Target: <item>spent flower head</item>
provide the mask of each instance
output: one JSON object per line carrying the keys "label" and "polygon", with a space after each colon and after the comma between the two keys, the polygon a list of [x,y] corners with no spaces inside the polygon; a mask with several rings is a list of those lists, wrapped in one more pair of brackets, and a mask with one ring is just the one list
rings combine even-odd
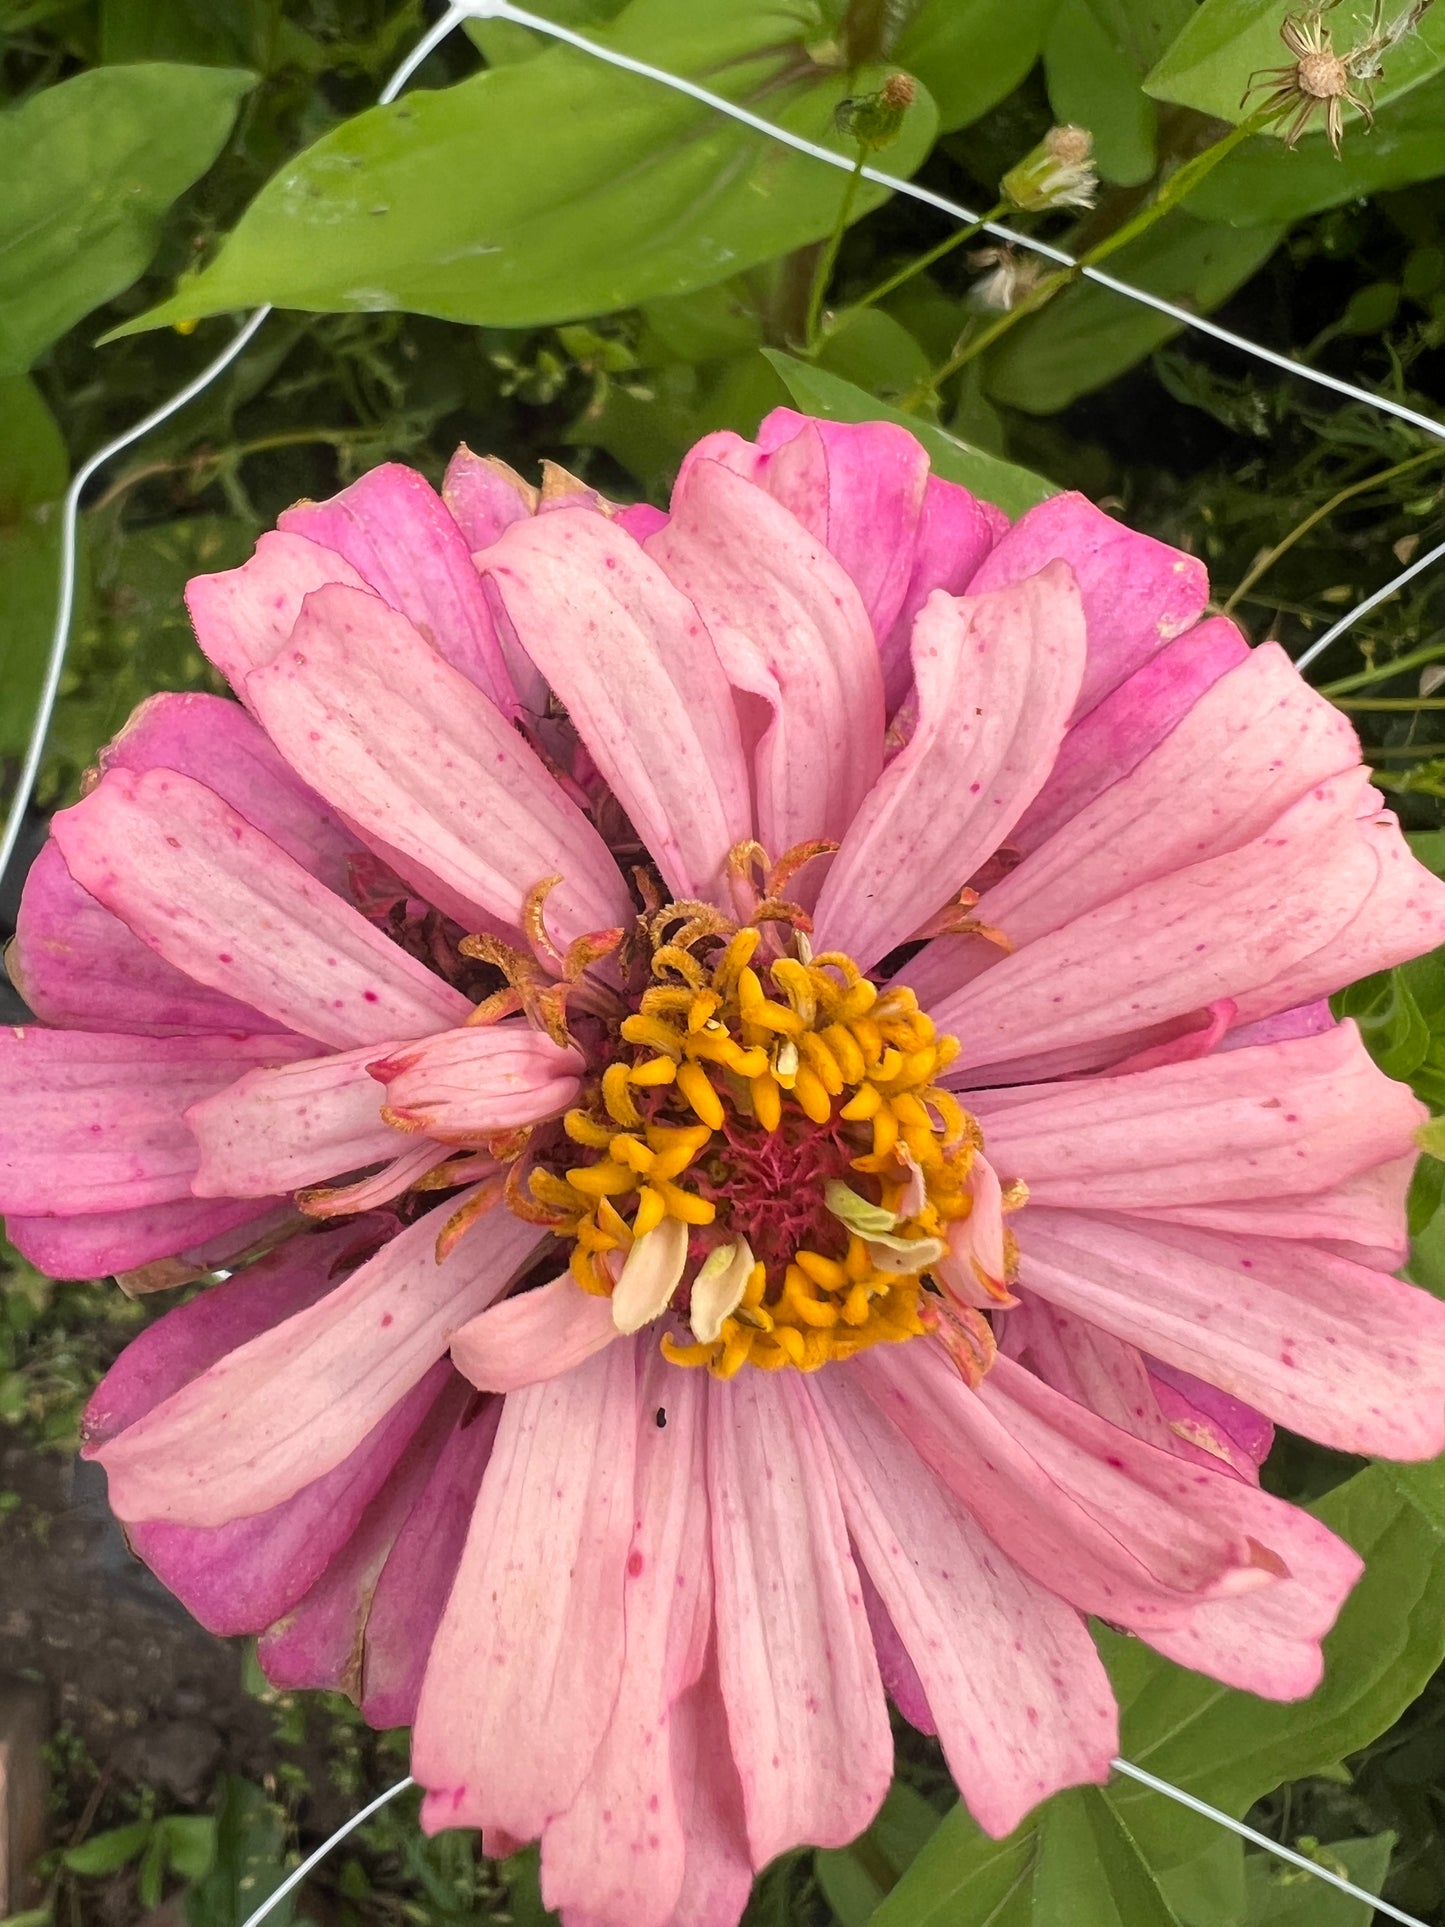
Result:
{"label": "spent flower head", "polygon": [[1099,183],[1093,157],[1093,136],[1087,129],[1067,124],[1053,127],[1030,153],[1003,177],[1001,194],[1021,212],[1040,212],[1063,208],[1091,208],[1094,204]]}
{"label": "spent flower head", "polygon": [[1383,23],[1383,0],[1375,0],[1369,34],[1342,54],[1334,50],[1333,31],[1323,18],[1339,0],[1329,0],[1329,5],[1284,18],[1279,36],[1294,58],[1289,65],[1263,70],[1252,77],[1241,104],[1262,87],[1272,88],[1261,110],[1264,120],[1284,123],[1283,143],[1293,149],[1318,113],[1323,113],[1329,142],[1337,158],[1341,152],[1344,107],[1352,106],[1373,126],[1373,82],[1381,76],[1385,55],[1415,28],[1434,0],[1413,0],[1391,23]]}

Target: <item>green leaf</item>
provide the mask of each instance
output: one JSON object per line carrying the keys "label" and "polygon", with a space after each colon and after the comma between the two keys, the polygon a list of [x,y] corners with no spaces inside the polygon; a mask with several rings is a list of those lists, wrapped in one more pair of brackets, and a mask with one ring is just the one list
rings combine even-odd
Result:
{"label": "green leaf", "polygon": [[877,307],[843,312],[821,344],[816,365],[874,394],[899,399],[928,376],[932,363],[920,344],[897,319]]}
{"label": "green leaf", "polygon": [[941,131],[947,132],[970,124],[1011,93],[1026,76],[1041,50],[1059,0],[925,0],[894,49],[894,59],[923,82],[937,104]]}
{"label": "green leaf", "polygon": [[1219,1827],[1212,1841],[1194,1858],[1158,1874],[1160,1886],[1179,1917],[1182,1927],[1244,1927],[1246,1902],[1244,1845],[1240,1838]]}
{"label": "green leaf", "polygon": [[1293,152],[1271,137],[1251,139],[1224,160],[1191,199],[1191,208],[1201,217],[1240,226],[1290,222],[1368,194],[1433,178],[1445,171],[1445,74],[1438,74],[1409,95],[1392,103],[1381,113],[1372,131],[1357,125],[1348,128],[1340,157],[1334,156],[1322,129],[1306,138]]}
{"label": "green leaf", "polygon": [[1123,185],[1138,185],[1150,179],[1155,171],[1156,110],[1140,81],[1193,11],[1188,0],[1062,0],[1043,49],[1050,102],[1059,121],[1082,125],[1093,133],[1097,166],[1104,179]]}
{"label": "green leaf", "polygon": [[159,1831],[163,1834],[170,1866],[180,1877],[193,1882],[203,1879],[210,1871],[215,1861],[217,1845],[217,1822],[211,1815],[170,1815],[159,1823]]}
{"label": "green leaf", "polygon": [[1436,875],[1445,875],[1445,829],[1407,833],[1406,840],[1414,856]]}
{"label": "green leaf", "polygon": [[[216,1819],[216,1854],[213,1869],[185,1894],[185,1917],[189,1927],[239,1927],[284,1880],[287,1827],[279,1810],[261,1789],[233,1775],[224,1778]],[[294,1898],[288,1897],[268,1917],[268,1927],[296,1927],[304,1917],[296,1915]]]}
{"label": "green leaf", "polygon": [[894,1781],[878,1815],[867,1831],[844,1850],[819,1850],[814,1857],[814,1870],[824,1894],[842,1927],[867,1927],[875,1910],[920,1853],[941,1822],[937,1809],[903,1781]]}
{"label": "green leaf", "polygon": [[83,1876],[94,1877],[110,1874],[126,1865],[145,1849],[151,1840],[153,1822],[141,1820],[94,1836],[76,1846],[66,1849],[62,1856],[63,1863],[69,1871]]}
{"label": "green leaf", "polygon": [[[1033,414],[1053,413],[1121,373],[1178,333],[1181,324],[1096,284],[1078,280],[1006,334],[985,360],[985,388],[991,397]],[[1195,311],[1206,312],[1223,301],[1266,261],[1281,236],[1277,228],[1232,229],[1200,221],[1178,210],[1124,248],[1109,262],[1110,273]]]}
{"label": "green leaf", "polygon": [[[1145,81],[1146,88],[1154,97],[1190,107],[1237,125],[1265,96],[1256,93],[1247,109],[1240,102],[1253,76],[1261,70],[1294,64],[1278,35],[1285,8],[1276,0],[1203,0]],[[1445,18],[1427,13],[1414,30],[1384,56],[1383,73],[1373,86],[1377,107],[1415,87],[1445,66]],[[1370,32],[1373,0],[1341,0],[1326,16],[1336,52],[1345,53],[1365,40]],[[1357,132],[1358,118],[1350,109],[1350,118]]]}
{"label": "green leaf", "polygon": [[213,163],[229,132],[239,101],[254,83],[250,73],[201,66],[143,65],[96,69],[41,91],[0,117],[0,288],[0,374],[21,372],[82,317],[129,285],[145,269],[155,248],[161,214]]}
{"label": "green leaf", "polygon": [[274,10],[266,0],[100,0],[100,59],[107,64],[153,61],[180,61],[232,67],[261,66],[265,60]]}
{"label": "green leaf", "polygon": [[136,1885],[137,1897],[142,1907],[149,1911],[158,1906],[164,1887],[166,1864],[166,1845],[164,1836],[158,1826],[153,1826],[138,1867]]}
{"label": "green leaf", "polygon": [[1014,517],[1056,492],[1052,485],[1031,472],[974,448],[941,428],[889,406],[843,378],[777,350],[764,349],[764,355],[785,382],[796,408],[818,416],[844,421],[890,420],[908,429],[927,448],[934,470],[945,479],[960,483]]}
{"label": "green leaf", "polygon": [[[1370,1927],[1375,1909],[1340,1892],[1301,1870],[1261,1853],[1247,1857],[1248,1927]],[[1318,1847],[1312,1857],[1370,1893],[1378,1894],[1386,1878],[1396,1835],[1388,1832],[1368,1838],[1345,1841]]]}
{"label": "green leaf", "polygon": [[68,462],[60,431],[35,385],[24,376],[0,376],[0,608],[5,612],[0,628],[0,754],[16,754],[27,740],[55,616],[59,565],[59,502],[68,481]]}
{"label": "green leaf", "polygon": [[[270,301],[280,306],[323,311],[409,310],[470,323],[523,327],[597,315],[714,283],[827,235],[838,217],[845,176],[660,85],[562,46],[438,91],[420,90],[341,124],[266,184],[212,264],[122,333]],[[634,0],[600,38],[750,106],[789,129],[853,157],[833,118],[842,99],[880,87],[886,71],[832,72],[810,62],[805,49],[821,24],[812,0],[741,0],[725,8],[698,8],[692,0]],[[887,156],[889,170],[908,175],[921,163],[933,139],[936,113],[921,90]],[[865,185],[854,199],[855,217],[886,199],[886,190]]]}

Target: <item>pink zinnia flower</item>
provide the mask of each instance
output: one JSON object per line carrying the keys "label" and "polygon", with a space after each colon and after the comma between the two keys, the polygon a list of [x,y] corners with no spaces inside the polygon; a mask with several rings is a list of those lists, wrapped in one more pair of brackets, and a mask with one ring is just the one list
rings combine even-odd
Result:
{"label": "pink zinnia flower", "polygon": [[14,960],[39,1024],[4,1038],[3,1198],[16,1244],[55,1272],[136,1271],[150,1287],[264,1253],[145,1331],[95,1394],[89,1436],[137,1551],[219,1632],[255,1631],[275,1680],[345,1686],[378,1724],[411,1722],[428,1826],[480,1825],[491,1848],[540,1837],[545,1897],[578,1927],[734,1923],[755,1870],[795,1843],[846,1843],[871,1820],[892,1772],[886,1696],[941,1743],[968,1806],[997,1835],[1055,1788],[1106,1777],[1116,1712],[1083,1616],[1093,1612],[1226,1683],[1281,1699],[1307,1694],[1359,1559],[1319,1524],[1259,1489],[1270,1418],[1346,1451],[1419,1458],[1445,1444],[1445,1306],[1395,1278],[1418,1108],[1320,999],[1445,937],[1445,887],[1413,862],[1343,720],[1270,644],[1255,650],[1205,608],[1201,565],[1063,495],[1008,523],[937,477],[903,430],[815,423],[780,410],[752,443],[713,435],[687,458],[669,513],[612,507],[553,473],[541,496],[463,450],[442,496],[397,467],[287,514],[245,567],[191,585],[198,637],[243,701],[161,696],[139,711],[33,871]]}

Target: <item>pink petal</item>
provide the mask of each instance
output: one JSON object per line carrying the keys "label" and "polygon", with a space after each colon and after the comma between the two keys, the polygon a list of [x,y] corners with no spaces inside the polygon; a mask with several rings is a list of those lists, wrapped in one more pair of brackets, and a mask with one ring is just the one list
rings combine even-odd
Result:
{"label": "pink petal", "polygon": [[1264,1415],[1189,1374],[1178,1371],[1157,1361],[1150,1361],[1149,1378],[1160,1411],[1174,1436],[1232,1467],[1239,1474],[1257,1484],[1259,1470],[1272,1448],[1276,1429]]}
{"label": "pink petal", "polygon": [[[413,1508],[420,1501],[442,1451],[472,1399],[471,1391],[441,1360],[396,1410],[417,1403],[421,1423],[412,1423],[403,1446],[357,1516],[349,1535],[338,1543],[310,1588],[287,1602],[284,1620],[278,1612],[258,1645],[257,1656],[272,1683],[283,1688],[319,1688],[342,1691],[359,1699],[370,1606],[382,1571]],[[295,1498],[280,1509],[298,1505]]]}
{"label": "pink petal", "polygon": [[1445,1306],[1426,1293],[1369,1268],[1310,1246],[1111,1217],[1030,1208],[1021,1247],[1019,1284],[1336,1449],[1407,1459],[1431,1456],[1445,1446]]}
{"label": "pink petal", "polygon": [[253,1065],[283,1063],[306,1045],[288,1036],[154,1038],[13,1026],[0,1030],[0,1209],[20,1215],[78,1216],[161,1204],[189,1197],[199,1151],[182,1115],[187,1105],[216,1091]]}
{"label": "pink petal", "polygon": [[746,1371],[709,1389],[708,1467],[720,1674],[755,1866],[798,1844],[841,1845],[857,1837],[875,1814],[892,1776],[892,1747],[883,1692],[834,1474],[819,1423],[800,1378]]}
{"label": "pink petal", "polygon": [[474,454],[466,444],[460,445],[448,464],[441,491],[442,501],[460,530],[470,553],[489,547],[513,521],[524,519],[533,511],[517,480],[500,464]]}
{"label": "pink petal", "polygon": [[163,693],[140,704],[118,736],[98,754],[101,772],[124,768],[138,774],[157,768],[173,771],[205,785],[327,887],[346,897],[350,893],[352,860],[359,854],[357,839],[320,797],[303,783],[256,722],[236,703],[206,694]]}
{"label": "pink petal", "polygon": [[1002,513],[957,485],[930,474],[927,482],[914,540],[912,565],[900,608],[890,630],[879,638],[887,710],[892,715],[907,695],[912,682],[911,638],[913,622],[935,588],[956,596],[965,593],[985,556],[1010,525]]}
{"label": "pink petal", "polygon": [[53,818],[53,832],[75,879],[167,960],[202,982],[233,991],[280,1023],[336,1047],[422,1034],[465,1020],[470,1004],[402,950],[198,782],[160,770],[140,775],[114,770],[87,799]]}
{"label": "pink petal", "polygon": [[749,782],[731,688],[698,612],[626,533],[584,509],[563,509],[510,527],[479,562],[524,647],[560,698],[602,774],[677,896],[704,897],[719,893],[727,851],[752,833]]}
{"label": "pink petal", "polygon": [[1221,1050],[1233,1050],[1249,1045],[1280,1042],[1293,1038],[1316,1035],[1334,1028],[1336,1021],[1327,998],[1321,998],[1233,1028],[1228,1032],[1218,1045]]}
{"label": "pink petal", "polygon": [[1324,1190],[1409,1151],[1425,1111],[1406,1086],[1387,1078],[1371,1061],[1352,1022],[1323,1035],[1208,1057],[1124,1076],[1032,1087],[995,1115],[986,1093],[967,1101],[984,1126],[990,1160],[1005,1174],[1026,1175],[1031,1203],[1107,1211],[1206,1202],[1269,1199]]}
{"label": "pink petal", "polygon": [[[1316,786],[1253,842],[1128,891],[1006,957],[960,991],[929,1004],[938,1027],[961,1037],[965,1053],[949,1081],[962,1082],[974,1067],[1006,1063],[1026,1051],[1038,1076],[1048,1075],[1046,1054],[1077,1050],[1069,1069],[1111,1061],[1149,1039],[1148,1028],[1230,997],[1243,1009],[1262,1000],[1256,986],[1287,982],[1326,947],[1332,956],[1341,931],[1359,914],[1375,915],[1381,839],[1398,834],[1354,813],[1368,773],[1360,770]],[[1413,896],[1445,935],[1445,886],[1417,866]],[[1409,924],[1398,943],[1393,932],[1374,924],[1373,947],[1381,962],[1425,948]],[[1353,971],[1344,963],[1326,972],[1331,985],[1350,980]],[[1300,1000],[1281,993],[1279,1004]]]}
{"label": "pink petal", "polygon": [[[706,1384],[698,1373],[680,1373],[654,1352],[642,1365],[637,1404],[636,1477],[632,1539],[625,1570],[623,1665],[611,1719],[575,1801],[549,1821],[542,1836],[542,1895],[547,1906],[639,1927],[667,1927],[683,1887],[687,1842],[671,1751],[670,1708],[702,1672],[712,1625],[707,1509],[698,1500],[703,1487]],[[654,1412],[666,1400],[666,1429],[654,1424]]]}
{"label": "pink petal", "polygon": [[471,558],[472,547],[436,492],[420,473],[390,462],[371,470],[328,502],[297,504],[278,517],[279,530],[309,539],[344,557],[370,589],[419,630],[436,654],[504,709],[516,705],[512,687]]}
{"label": "pink petal", "polygon": [[1193,624],[1204,609],[1208,591],[1207,575],[1201,562],[1118,523],[1076,493],[1055,495],[1029,510],[995,545],[970,585],[971,595],[1024,580],[1056,558],[1070,564],[1082,598],[1088,629],[1087,661],[1078,693],[1076,715],[1083,716],[1159,650]]}
{"label": "pink petal", "polygon": [[[686,1853],[682,1892],[667,1927],[734,1927],[747,1903],[755,1871],[749,1854],[741,1790],[732,1754],[715,1653],[701,1679],[680,1698],[672,1710],[671,1729],[675,1784],[684,1826]],[[578,1927],[594,1927],[583,1920]]]}
{"label": "pink petal", "polygon": [[758,837],[773,857],[814,838],[841,838],[882,768],[883,702],[877,651],[858,592],[828,551],[766,493],[715,462],[698,462],[679,480],[667,528],[647,542],[647,553],[691,601],[708,627],[731,683],[766,704],[772,716],[754,751]]}
{"label": "pink petal", "polygon": [[858,1569],[868,1621],[882,1680],[889,1699],[905,1720],[919,1731],[933,1737],[937,1737],[937,1727],[916,1669],[865,1566]]}
{"label": "pink petal", "polygon": [[1406,1200],[1417,1157],[1413,1149],[1407,1155],[1385,1162],[1319,1193],[1133,1209],[1130,1215],[1261,1237],[1307,1240],[1325,1245],[1380,1270],[1395,1270],[1404,1262],[1406,1251]]}
{"label": "pink petal", "polygon": [[507,1397],[461,1566],[428,1663],[413,1739],[413,1774],[428,1791],[421,1816],[428,1832],[454,1825],[499,1827],[521,1839],[534,1838],[577,1797],[612,1714],[623,1664],[626,1567],[632,1530],[637,1396],[633,1346],[617,1343],[564,1376]]}
{"label": "pink petal", "polygon": [[502,1410],[501,1400],[474,1399],[460,1422],[454,1426],[428,1482],[398,1534],[375,1587],[367,1620],[360,1705],[367,1722],[380,1730],[413,1723],[427,1661],[457,1571]]}
{"label": "pink petal", "polygon": [[1118,1740],[1117,1714],[1109,1682],[1081,1615],[1020,1573],[937,1483],[893,1425],[840,1374],[838,1387],[809,1380],[839,1479],[850,1534],[919,1672],[952,1775],[973,1817],[995,1839],[1007,1835],[1033,1806],[1064,1786],[1107,1781]]}
{"label": "pink petal", "polygon": [[133,1549],[208,1630],[224,1636],[262,1632],[318,1585],[325,1587],[333,1562],[345,1559],[349,1541],[364,1528],[398,1460],[406,1461],[413,1437],[446,1382],[446,1366],[438,1366],[403,1399],[339,1465],[273,1508],[209,1528],[161,1522],[130,1521],[125,1534]]}
{"label": "pink petal", "polygon": [[1250,657],[1250,647],[1233,623],[1223,618],[1210,618],[1196,624],[1149,659],[1069,730],[1047,782],[1012,833],[1012,843],[1026,855],[1058,830],[1105,789],[1129,773],[1172,730],[1220,677]]}
{"label": "pink petal", "polygon": [[[1202,1599],[1223,1595],[1256,1581],[1255,1555],[1241,1539],[1162,1501],[1139,1485],[1118,1450],[1105,1458],[1078,1451],[1037,1425],[1026,1429],[1008,1411],[967,1388],[938,1347],[912,1346],[906,1362],[880,1346],[858,1362],[860,1384],[904,1434],[936,1477],[960,1500],[1002,1552],[1034,1580],[1081,1610],[1130,1627],[1171,1627],[1183,1623]],[[998,1359],[983,1385],[989,1385],[1007,1359]]]}
{"label": "pink petal", "polygon": [[584,1292],[567,1272],[560,1277],[493,1306],[453,1333],[451,1355],[456,1368],[480,1390],[505,1393],[540,1383],[574,1369],[619,1337],[612,1315],[611,1298]]}
{"label": "pink petal", "polygon": [[1175,1441],[1159,1405],[1157,1391],[1139,1348],[1036,1299],[1011,1309],[1004,1327],[1002,1346],[1008,1357],[1023,1363],[1045,1383],[1132,1436],[1164,1450],[1176,1450]]}
{"label": "pink petal", "polygon": [[240,568],[192,578],[185,589],[186,601],[201,649],[241,695],[248,672],[271,661],[288,641],[306,595],[328,583],[340,583],[363,590],[367,581],[339,554],[299,535],[270,531],[261,536],[254,555]]}
{"label": "pink petal", "polygon": [[[13,1246],[42,1272],[59,1279],[93,1279],[142,1267],[171,1256],[187,1259],[230,1233],[236,1250],[243,1250],[278,1223],[279,1199],[208,1201],[189,1198],[163,1204],[69,1218],[8,1216],[5,1229]],[[223,1261],[217,1256],[197,1264],[203,1270]]]}
{"label": "pink petal", "polygon": [[559,1116],[577,1097],[584,1060],[576,1049],[564,1049],[520,1021],[452,1030],[399,1048],[374,1064],[373,1075],[385,1085],[385,1103],[397,1117],[445,1143],[468,1143]]}
{"label": "pink petal", "polygon": [[213,1096],[192,1104],[185,1119],[201,1150],[192,1188],[198,1197],[271,1195],[322,1182],[400,1154],[407,1141],[380,1117],[384,1094],[367,1067],[376,1061],[377,1046],[364,1045],[352,1050],[245,1074]]}
{"label": "pink petal", "polygon": [[98,1453],[110,1477],[111,1507],[124,1519],[171,1519],[180,1524],[215,1525],[277,1505],[340,1462],[446,1351],[452,1333],[508,1285],[536,1248],[539,1230],[500,1211],[438,1265],[435,1254],[436,1235],[455,1207],[451,1200],[411,1225],[317,1304],[241,1346]]}
{"label": "pink petal", "polygon": [[815,918],[821,946],[845,949],[865,970],[942,907],[1002,840],[1043,779],[1059,744],[1082,662],[1084,641],[1077,596],[1066,569],[1056,567],[1025,583],[983,598],[952,598],[936,592],[913,626],[913,662],[920,709],[917,729],[871,790],[824,882]]}
{"label": "pink petal", "polygon": [[[1345,716],[1303,682],[1278,646],[1264,645],[1213,684],[1165,739],[1127,775],[1102,792],[980,899],[975,915],[1021,947],[1133,889],[1242,846],[1265,834],[1287,808],[1315,786],[1359,766],[1359,742]],[[938,942],[909,969],[920,999],[929,1003],[972,974],[974,961],[992,963],[999,953],[976,938]]]}
{"label": "pink petal", "polygon": [[7,974],[32,1012],[45,1023],[71,1029],[162,1035],[274,1029],[274,1023],[248,1005],[191,979],[161,959],[71,877],[57,844],[48,839],[27,873],[14,939],[6,954]]}
{"label": "pink petal", "polygon": [[427,647],[411,623],[360,592],[331,588],[308,597],[289,648],[247,680],[247,696],[292,764],[369,835],[382,841],[396,866],[425,890],[422,876],[438,878],[459,900],[469,928],[492,916],[520,924],[527,892],[551,876],[562,877],[547,899],[547,921],[559,943],[630,919],[630,900],[603,841],[492,702]]}

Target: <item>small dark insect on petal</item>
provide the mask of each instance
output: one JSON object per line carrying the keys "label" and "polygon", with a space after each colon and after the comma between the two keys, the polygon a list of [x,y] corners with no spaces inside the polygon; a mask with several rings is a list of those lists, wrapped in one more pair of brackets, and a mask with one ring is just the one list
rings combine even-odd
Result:
{"label": "small dark insect on petal", "polygon": [[667,1415],[664,1407],[659,1406],[656,1411],[655,1418],[655,1423],[659,1429],[665,1428],[667,1421]]}

